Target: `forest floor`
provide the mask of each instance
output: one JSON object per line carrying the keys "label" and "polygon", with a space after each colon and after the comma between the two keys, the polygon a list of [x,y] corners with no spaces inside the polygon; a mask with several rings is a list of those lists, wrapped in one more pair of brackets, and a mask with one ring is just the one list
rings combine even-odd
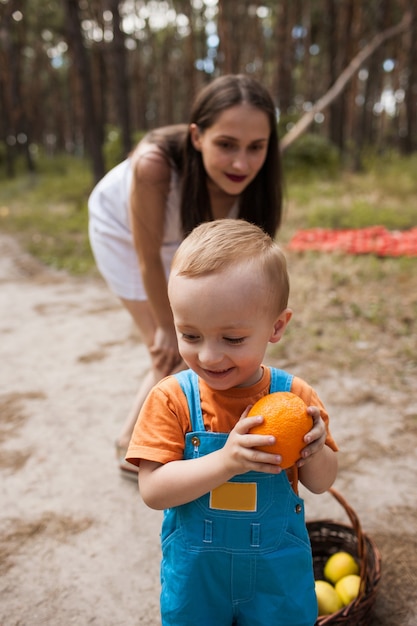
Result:
{"label": "forest floor", "polygon": [[[99,278],[78,279],[46,268],[22,251],[14,238],[0,235],[0,278],[1,300],[0,333],[1,372],[0,413],[0,625],[4,626],[43,626],[96,624],[102,626],[159,625],[159,533],[161,514],[143,505],[135,483],[120,476],[114,455],[114,441],[148,363],[146,353],[125,312]],[[417,501],[416,494],[417,402],[415,389],[414,314],[407,314],[408,336],[379,331],[365,340],[351,341],[346,330],[346,320],[335,309],[342,297],[327,280],[334,268],[334,256],[318,254],[314,268],[309,257],[290,254],[290,269],[294,279],[295,316],[292,331],[282,340],[277,353],[268,354],[267,362],[300,374],[316,387],[330,414],[332,432],[340,448],[340,469],[335,486],[357,513],[364,530],[378,546],[382,557],[382,574],[369,626],[415,626],[417,622]],[[329,519],[350,524],[343,509],[328,493],[317,497],[304,492],[308,520]],[[415,307],[416,271],[403,286],[397,279],[376,288],[372,296],[400,299],[402,311]],[[361,305],[372,287],[348,287],[344,296]],[[303,337],[303,327],[316,324],[311,343]],[[408,344],[410,353],[409,362],[404,355]]]}

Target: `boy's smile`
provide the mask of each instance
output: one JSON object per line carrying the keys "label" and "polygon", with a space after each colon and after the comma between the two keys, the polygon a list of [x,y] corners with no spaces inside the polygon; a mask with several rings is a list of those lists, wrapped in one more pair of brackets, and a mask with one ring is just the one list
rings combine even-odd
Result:
{"label": "boy's smile", "polygon": [[242,266],[231,267],[218,273],[195,277],[186,277],[173,273],[170,278],[169,293],[177,334],[180,352],[184,360],[210,387],[221,390],[254,384],[261,378],[261,366],[268,343],[279,341],[292,314],[287,308],[280,314],[272,310],[272,301],[265,278],[250,263]]}

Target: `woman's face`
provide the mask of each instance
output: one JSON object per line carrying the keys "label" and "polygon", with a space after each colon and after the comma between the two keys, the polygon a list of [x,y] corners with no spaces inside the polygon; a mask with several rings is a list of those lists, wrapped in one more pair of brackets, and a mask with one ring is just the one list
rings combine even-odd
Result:
{"label": "woman's face", "polygon": [[220,114],[213,125],[201,132],[195,124],[190,125],[191,137],[195,149],[201,152],[203,162],[208,178],[209,187],[215,188],[229,195],[240,195],[257,174],[265,161],[270,134],[269,118],[265,112],[248,104],[244,103],[227,109]]}

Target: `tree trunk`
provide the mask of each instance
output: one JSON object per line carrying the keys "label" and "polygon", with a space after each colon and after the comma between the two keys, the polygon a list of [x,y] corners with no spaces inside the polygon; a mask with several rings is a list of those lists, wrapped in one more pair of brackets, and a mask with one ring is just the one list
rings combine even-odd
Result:
{"label": "tree trunk", "polygon": [[14,151],[11,145],[10,136],[12,132],[12,116],[11,111],[12,107],[10,95],[10,82],[11,78],[10,73],[11,42],[10,27],[10,16],[3,13],[0,25],[1,44],[0,51],[0,131],[5,148],[5,154],[6,174],[9,179],[15,177]]}
{"label": "tree trunk", "polygon": [[245,18],[242,16],[245,7],[243,6],[242,1],[233,3],[228,0],[219,0],[218,5],[218,25],[219,47],[218,64],[222,74],[239,73],[239,64],[241,40],[240,36],[240,29]]}
{"label": "tree trunk", "polygon": [[285,116],[289,111],[292,101],[293,90],[292,89],[292,72],[291,49],[291,27],[289,21],[289,15],[290,9],[289,4],[290,0],[283,0],[279,4],[277,9],[276,22],[277,60],[276,84],[274,91],[277,103],[281,111],[281,114]]}
{"label": "tree trunk", "polygon": [[77,0],[63,0],[67,17],[67,35],[68,45],[73,57],[73,61],[81,84],[81,94],[84,110],[84,131],[88,151],[92,160],[94,180],[96,182],[104,176],[105,170],[101,139],[103,135],[103,129],[98,126],[94,105],[93,91],[89,61],[84,45],[78,4]]}
{"label": "tree trunk", "polygon": [[296,139],[303,134],[312,123],[317,112],[322,111],[328,107],[334,100],[340,96],[349,81],[367,59],[387,40],[402,33],[410,28],[411,18],[410,13],[407,13],[397,25],[377,34],[351,61],[324,96],[319,99],[314,105],[311,110],[307,112],[281,140],[281,152],[285,151]]}
{"label": "tree trunk", "polygon": [[409,35],[408,54],[408,65],[409,71],[406,91],[405,95],[406,115],[406,130],[404,138],[404,150],[406,154],[410,154],[417,149],[417,9],[415,5],[415,0],[410,0],[409,5],[412,17],[411,28]]}
{"label": "tree trunk", "polygon": [[24,154],[28,171],[34,172],[35,166],[29,148],[31,135],[24,102],[22,82],[22,68],[23,52],[26,42],[26,24],[23,20],[17,23],[13,18],[13,13],[24,11],[24,0],[11,0],[3,9],[1,27],[1,52],[0,63],[1,73],[0,86],[2,91],[1,100],[1,107],[3,111],[3,133],[6,149],[6,169],[9,177],[13,177],[15,173],[15,156],[20,152]]}
{"label": "tree trunk", "polygon": [[125,36],[120,27],[119,0],[111,0],[110,6],[113,22],[113,39],[111,49],[111,62],[113,73],[114,95],[115,104],[119,125],[121,129],[122,145],[123,155],[121,155],[124,159],[132,149],[129,91],[129,82],[127,74],[127,69],[128,65],[125,44]]}

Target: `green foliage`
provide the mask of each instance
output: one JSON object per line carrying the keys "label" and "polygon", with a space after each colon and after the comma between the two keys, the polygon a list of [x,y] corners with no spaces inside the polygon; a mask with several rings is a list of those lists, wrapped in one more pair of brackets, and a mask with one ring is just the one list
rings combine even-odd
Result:
{"label": "green foliage", "polygon": [[[113,127],[107,129],[105,142],[103,150],[106,167],[107,171],[114,167],[123,160],[123,153],[120,129]],[[144,132],[135,132],[133,138],[133,145],[137,144],[145,134]]]}
{"label": "green foliage", "polygon": [[109,128],[106,133],[106,138],[105,143],[103,148],[104,158],[107,170],[108,170],[117,165],[122,159],[122,152],[121,137],[120,130],[116,128]]}
{"label": "green foliage", "polygon": [[[89,165],[86,161],[72,157],[59,156],[51,158],[42,156],[37,162],[37,172],[33,174],[20,174],[11,180],[2,179],[0,187],[0,226],[2,230],[17,235],[26,249],[46,264],[78,274],[96,271],[88,240],[87,200],[93,184]],[[390,229],[406,229],[416,225],[417,186],[415,182],[415,172],[417,168],[417,155],[406,159],[391,155],[380,160],[370,159],[367,163],[367,171],[359,175],[341,171],[337,177],[327,177],[322,169],[312,165],[307,173],[305,165],[287,172],[287,210],[280,233],[280,241],[286,242],[297,229],[317,226],[334,228],[359,227],[381,224]],[[398,263],[404,263],[405,259],[397,259]]]}
{"label": "green foliage", "polygon": [[415,173],[417,166],[417,156],[407,158],[391,155],[378,160],[374,158],[366,161],[365,171],[357,175],[347,171],[341,171],[338,176],[333,178],[324,176],[320,168],[312,167],[307,173],[305,167],[293,169],[287,172],[287,195],[290,202],[295,204],[289,217],[292,234],[294,229],[318,227],[339,229],[344,228],[361,228],[380,224],[390,230],[405,230],[417,225],[416,215],[417,187],[415,180]]}
{"label": "green foliage", "polygon": [[289,175],[295,171],[299,174],[301,173],[305,176],[315,175],[320,172],[333,177],[340,171],[340,155],[337,147],[320,135],[312,134],[307,133],[301,137],[284,152],[283,162],[285,170]]}
{"label": "green foliage", "polygon": [[316,207],[308,216],[308,226],[338,229],[357,228],[363,228],[374,225],[382,225],[391,230],[405,230],[415,225],[415,207],[410,206],[403,206],[399,212],[396,212],[393,205],[389,206],[385,205],[379,206],[370,203],[369,199],[365,199],[358,198],[351,201],[348,206],[342,204],[338,205],[337,202],[329,206]]}
{"label": "green foliage", "polygon": [[37,172],[32,174],[22,174],[11,180],[3,181],[0,190],[0,223],[3,231],[17,235],[26,249],[43,262],[58,269],[64,269],[75,274],[83,274],[93,270],[94,263],[87,236],[88,221],[87,206],[87,199],[92,186],[90,167],[85,161],[64,156],[59,156],[52,159],[42,158],[37,164]]}

